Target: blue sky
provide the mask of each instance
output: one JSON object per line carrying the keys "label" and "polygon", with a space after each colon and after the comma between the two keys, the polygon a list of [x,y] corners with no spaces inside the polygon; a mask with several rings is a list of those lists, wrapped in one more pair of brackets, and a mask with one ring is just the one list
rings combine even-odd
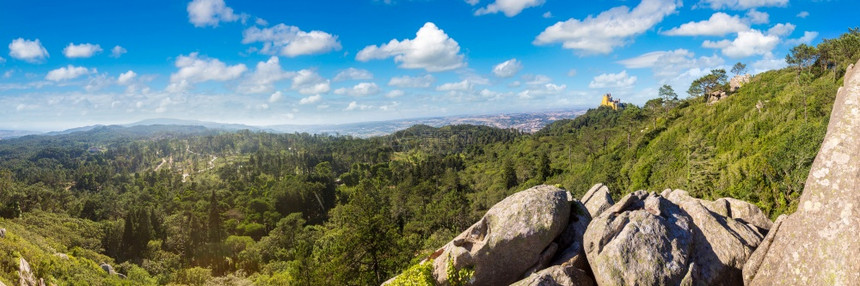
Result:
{"label": "blue sky", "polygon": [[0,1],[0,129],[56,130],[86,125],[127,123],[150,118],[175,118],[260,125],[340,123],[421,117],[593,107],[607,91],[624,101],[640,105],[656,95],[660,84],[670,84],[683,97],[691,81],[714,68],[730,68],[736,61],[746,63],[751,74],[782,67],[787,50],[800,43],[814,44],[860,25],[855,14],[860,6],[856,1],[768,0],[631,0],[627,1],[509,0],[374,0],[262,1],[258,0],[130,1]]}

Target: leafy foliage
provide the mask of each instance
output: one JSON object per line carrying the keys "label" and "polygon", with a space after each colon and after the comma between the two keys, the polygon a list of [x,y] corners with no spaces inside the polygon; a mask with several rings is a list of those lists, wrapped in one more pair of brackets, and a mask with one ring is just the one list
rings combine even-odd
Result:
{"label": "leafy foliage", "polygon": [[690,87],[687,92],[690,96],[694,97],[698,97],[705,96],[705,100],[706,102],[710,93],[717,90],[724,90],[727,83],[727,76],[725,70],[721,69],[716,69],[711,71],[711,73],[692,82]]}
{"label": "leafy foliage", "polygon": [[731,72],[735,74],[736,75],[740,75],[745,73],[747,69],[747,65],[740,62],[738,62],[732,67]]}

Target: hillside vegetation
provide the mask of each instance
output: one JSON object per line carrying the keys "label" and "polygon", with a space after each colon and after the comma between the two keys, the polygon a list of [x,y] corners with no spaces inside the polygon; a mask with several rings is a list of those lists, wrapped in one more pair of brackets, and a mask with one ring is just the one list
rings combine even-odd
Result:
{"label": "hillside vegetation", "polygon": [[[578,197],[596,182],[608,184],[615,198],[638,189],[686,188],[695,196],[705,198],[729,196],[756,203],[772,217],[793,211],[826,128],[832,103],[847,63],[860,58],[860,32],[852,29],[842,37],[792,51],[789,68],[759,74],[736,92],[712,104],[705,93],[684,99],[655,99],[640,107],[630,105],[622,110],[596,108],[575,119],[557,121],[535,134],[477,126],[413,127],[388,136],[360,139],[344,136],[250,132],[220,132],[196,128],[138,127],[103,127],[88,131],[50,136],[30,136],[0,142],[0,228],[7,228],[6,238],[0,238],[0,281],[11,286],[17,279],[18,258],[29,260],[36,276],[58,285],[159,284],[194,285],[356,285],[379,284],[412,265],[471,225],[491,206],[512,193],[543,183],[560,185]],[[128,278],[110,275],[98,267],[101,262],[109,263]],[[723,82],[710,87],[725,90]],[[419,264],[412,269],[417,273],[424,271]]]}

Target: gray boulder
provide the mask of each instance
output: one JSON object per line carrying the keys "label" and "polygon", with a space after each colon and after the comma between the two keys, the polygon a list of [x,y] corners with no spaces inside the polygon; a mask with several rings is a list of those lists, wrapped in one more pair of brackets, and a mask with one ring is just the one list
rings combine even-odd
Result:
{"label": "gray boulder", "polygon": [[109,274],[112,275],[116,275],[117,273],[112,266],[106,263],[102,263],[101,262],[100,267]]}
{"label": "gray boulder", "polygon": [[590,275],[590,269],[584,251],[583,236],[591,220],[588,210],[580,201],[570,198],[570,216],[567,227],[556,239],[552,245],[558,245],[559,250],[552,259],[551,263],[543,260],[534,268],[527,271],[528,277],[515,283],[517,285],[595,285]]}
{"label": "gray boulder", "polygon": [[750,81],[751,77],[748,73],[743,75],[737,75],[732,78],[729,83],[730,87],[730,92],[735,92],[742,87],[742,86]]}
{"label": "gray boulder", "polygon": [[608,187],[603,184],[599,183],[593,186],[582,198],[582,202],[588,210],[591,217],[595,217],[601,214],[605,210],[612,206],[614,203],[610,195]]}
{"label": "gray boulder", "polygon": [[570,216],[568,220],[568,224],[562,233],[556,238],[555,242],[559,247],[560,252],[554,258],[551,265],[560,265],[569,261],[573,261],[575,257],[581,257],[581,263],[576,266],[582,269],[589,269],[585,256],[583,238],[585,232],[591,220],[589,213],[585,206],[580,201],[573,199],[570,203]]}
{"label": "gray boulder", "polygon": [[572,265],[566,264],[549,267],[529,276],[524,279],[511,284],[513,286],[590,286],[595,285],[593,281],[588,275],[586,271]]}
{"label": "gray boulder", "polygon": [[6,236],[6,229],[4,228],[0,228],[0,238],[5,238]]}
{"label": "gray boulder", "polygon": [[433,275],[439,285],[448,285],[447,269],[449,259],[456,269],[471,269],[475,272],[471,278],[471,285],[508,285],[522,278],[529,269],[538,269],[538,265],[553,257],[558,247],[553,241],[567,227],[570,214],[570,205],[567,191],[552,186],[542,185],[512,195],[493,206],[480,220],[432,255],[429,259],[434,259]]}
{"label": "gray boulder", "polygon": [[731,218],[737,221],[751,226],[756,228],[756,230],[763,234],[767,234],[767,230],[771,229],[773,223],[768,218],[758,207],[750,203],[732,198],[720,198],[713,202],[702,201],[708,208],[710,210],[723,216]]}
{"label": "gray boulder", "polygon": [[679,285],[684,278],[691,261],[692,249],[692,220],[676,206],[667,200],[655,194],[649,194],[643,191],[638,191],[624,197],[617,203],[593,219],[584,235],[585,251],[597,285]]}
{"label": "gray boulder", "polygon": [[20,286],[45,286],[43,279],[37,279],[34,274],[28,262],[22,257],[19,260],[19,268],[18,273],[20,281]]}
{"label": "gray boulder", "polygon": [[860,213],[860,146],[860,71],[857,67],[858,63],[847,68],[844,78],[844,84],[837,93],[826,134],[820,150],[811,168],[796,212],[783,218],[765,238],[766,244],[757,249],[751,262],[744,266],[744,280],[749,285],[856,285],[860,279]]}
{"label": "gray boulder", "polygon": [[[770,227],[770,221],[763,217],[766,222],[756,222],[765,228],[764,233],[760,232],[759,226],[747,224],[746,220],[732,219],[731,214],[750,220],[759,220],[758,214],[764,215],[760,210],[750,204],[732,199],[723,199],[713,202],[703,200],[690,197],[686,191],[678,190],[665,190],[662,195],[689,215],[694,225],[693,232],[694,253],[693,260],[695,267],[691,266],[689,274],[692,282],[705,285],[739,285],[743,283],[742,272],[743,266],[761,242],[766,232]],[[718,211],[714,211],[711,206],[719,206]]]}
{"label": "gray boulder", "polygon": [[754,205],[731,199],[723,199],[712,202],[690,197],[684,190],[666,190],[660,195],[639,191],[626,196],[619,202],[592,220],[584,236],[586,255],[598,285],[739,285],[743,283],[742,269],[770,227],[770,223]]}

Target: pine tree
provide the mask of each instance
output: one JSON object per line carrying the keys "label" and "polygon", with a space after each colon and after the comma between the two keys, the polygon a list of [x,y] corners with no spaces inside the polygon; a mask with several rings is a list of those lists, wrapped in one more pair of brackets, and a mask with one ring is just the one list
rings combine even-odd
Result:
{"label": "pine tree", "polygon": [[120,260],[125,261],[130,259],[133,257],[132,248],[135,233],[134,232],[134,219],[133,210],[126,213],[124,220],[122,237],[120,245]]}
{"label": "pine tree", "polygon": [[551,173],[552,171],[550,166],[551,162],[546,152],[545,152],[540,155],[538,167],[538,173],[542,181],[546,181],[552,174]]}
{"label": "pine tree", "polygon": [[211,193],[210,202],[208,222],[208,242],[220,242],[222,239],[222,223],[221,214],[219,210],[217,197],[214,189]]}
{"label": "pine tree", "polygon": [[509,159],[504,163],[503,172],[502,176],[505,183],[506,188],[510,189],[518,185],[518,179],[513,164]]}

